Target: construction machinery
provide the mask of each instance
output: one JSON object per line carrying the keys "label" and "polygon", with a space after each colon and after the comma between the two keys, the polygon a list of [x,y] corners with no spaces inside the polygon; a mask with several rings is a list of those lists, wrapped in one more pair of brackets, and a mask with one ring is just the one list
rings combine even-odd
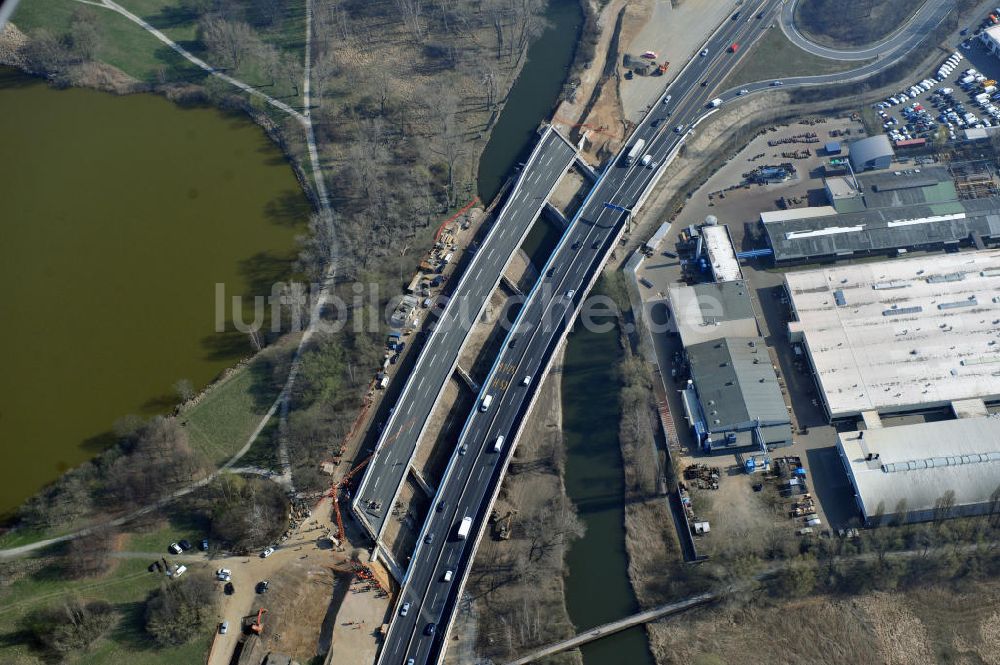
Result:
{"label": "construction machinery", "polygon": [[331,487],[327,495],[332,497],[334,510],[337,526],[337,531],[336,538],[331,537],[339,552],[343,550],[342,543],[344,536],[344,529],[342,515],[339,506],[339,499],[340,491],[350,480],[355,475],[367,465],[374,456],[374,452],[353,468]]}
{"label": "construction machinery", "polygon": [[260,636],[263,631],[262,617],[268,611],[266,608],[260,607],[256,615],[250,615],[243,618],[244,630]]}
{"label": "construction machinery", "polygon": [[511,538],[511,534],[512,520],[517,511],[515,510],[510,510],[502,517],[498,511],[494,510],[490,517],[490,521],[493,526],[493,535],[496,540],[506,540]]}

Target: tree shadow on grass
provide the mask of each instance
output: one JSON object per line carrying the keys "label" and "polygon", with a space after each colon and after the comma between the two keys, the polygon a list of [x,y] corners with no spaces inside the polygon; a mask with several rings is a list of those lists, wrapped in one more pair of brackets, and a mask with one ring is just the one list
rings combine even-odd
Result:
{"label": "tree shadow on grass", "polygon": [[275,378],[273,365],[268,358],[259,358],[246,369],[251,375],[250,395],[252,396],[254,413],[262,416],[269,408],[280,390],[280,384]]}
{"label": "tree shadow on grass", "polygon": [[160,30],[165,30],[193,25],[198,20],[198,14],[190,9],[175,5],[169,5],[161,8],[159,13],[147,15],[143,17],[146,21],[154,27]]}
{"label": "tree shadow on grass", "polygon": [[121,613],[121,618],[110,635],[115,642],[122,646],[125,651],[133,653],[155,652],[158,648],[144,629],[145,621],[145,599],[136,601],[126,602],[117,604],[117,608]]}

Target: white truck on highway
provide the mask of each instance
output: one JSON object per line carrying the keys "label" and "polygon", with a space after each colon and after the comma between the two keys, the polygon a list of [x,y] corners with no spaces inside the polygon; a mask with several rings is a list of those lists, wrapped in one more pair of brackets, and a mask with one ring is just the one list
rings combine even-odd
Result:
{"label": "white truck on highway", "polygon": [[465,516],[459,524],[457,532],[457,538],[460,540],[465,540],[469,536],[472,524],[472,516]]}
{"label": "white truck on highway", "polygon": [[483,397],[480,406],[480,411],[484,412],[488,411],[492,403],[493,399],[493,394],[488,394]]}
{"label": "white truck on highway", "polygon": [[723,102],[723,98],[715,98],[709,102],[709,106],[712,108],[716,108],[720,106]]}
{"label": "white truck on highway", "polygon": [[630,167],[642,153],[646,143],[644,139],[638,139],[633,145],[627,154],[625,160],[625,165]]}

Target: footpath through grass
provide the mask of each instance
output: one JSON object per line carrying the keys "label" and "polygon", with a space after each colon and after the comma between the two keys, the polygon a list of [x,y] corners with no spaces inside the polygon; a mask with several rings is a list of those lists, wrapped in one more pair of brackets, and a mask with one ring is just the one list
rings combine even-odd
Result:
{"label": "footpath through grass", "polygon": [[[243,446],[281,391],[297,340],[287,338],[260,353],[209,390],[198,403],[182,411],[179,418],[186,428],[192,447],[217,466],[226,462]],[[272,438],[257,441],[258,445],[270,442]]]}
{"label": "footpath through grass", "polygon": [[744,84],[794,76],[817,75],[841,72],[861,67],[867,64],[872,60],[847,62],[818,57],[802,50],[790,42],[778,27],[772,27],[764,38],[753,47],[722,85],[722,90]]}
{"label": "footpath through grass", "polygon": [[[100,37],[95,56],[96,60],[109,64],[146,83],[177,82],[201,83],[208,74],[161,42],[143,28],[114,11],[69,0],[33,0],[20,4],[12,20],[17,27],[30,35],[43,28],[58,36],[70,31],[73,14],[78,11],[94,17]],[[291,78],[270,76],[258,66],[247,65],[241,72],[228,72],[298,108],[304,51],[305,0],[291,0],[271,26],[255,29],[262,42],[272,45],[291,60]],[[118,3],[125,9],[140,17],[188,51],[216,66],[224,64],[213,61],[198,37],[199,13],[173,0],[122,0]]]}
{"label": "footpath through grass", "polygon": [[[141,27],[115,12],[69,0],[33,0],[20,3],[11,21],[20,29],[30,34],[42,28],[58,35],[69,31],[72,17],[75,11],[85,12],[95,19],[101,37],[96,52],[96,59],[114,66],[140,81],[155,83],[162,76],[171,81],[199,82],[207,75]],[[165,16],[182,11],[163,0],[140,0],[125,2],[122,6],[141,16],[176,41],[187,47],[194,40],[196,27],[192,16],[186,21],[178,18],[171,21],[157,20],[157,16]]]}

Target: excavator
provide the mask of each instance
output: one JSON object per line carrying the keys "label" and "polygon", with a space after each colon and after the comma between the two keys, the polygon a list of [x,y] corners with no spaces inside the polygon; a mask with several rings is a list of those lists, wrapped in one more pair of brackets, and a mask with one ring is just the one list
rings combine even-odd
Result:
{"label": "excavator", "polygon": [[263,631],[262,616],[269,611],[265,608],[259,608],[258,612],[256,616],[252,615],[243,618],[245,628],[249,629],[253,633],[257,635],[261,635]]}

